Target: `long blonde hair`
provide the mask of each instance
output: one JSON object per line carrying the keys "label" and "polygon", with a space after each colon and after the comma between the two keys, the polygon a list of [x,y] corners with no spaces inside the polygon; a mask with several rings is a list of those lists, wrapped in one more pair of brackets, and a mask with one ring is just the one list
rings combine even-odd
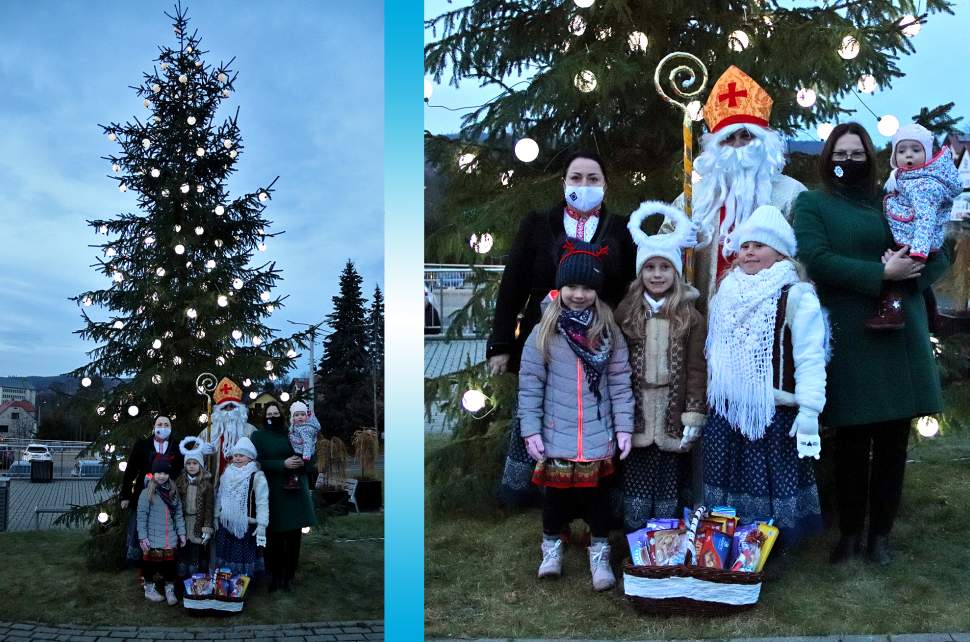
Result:
{"label": "long blonde hair", "polygon": [[[620,327],[627,336],[633,338],[643,337],[646,321],[644,294],[648,293],[642,279],[642,271],[629,286],[623,299],[617,308],[616,317]],[[666,299],[658,315],[671,321],[671,338],[680,338],[690,327],[692,305],[687,296],[686,285],[678,273],[670,289],[665,294]]]}
{"label": "long blonde hair", "polygon": [[[619,331],[610,308],[602,301],[597,293],[593,306],[594,310],[593,321],[588,333],[588,340],[592,349],[596,349],[599,345],[602,338],[616,336]],[[561,311],[565,309],[561,294],[546,307],[538,325],[537,348],[542,355],[544,362],[549,363],[549,348],[550,340],[557,332],[557,322]]]}

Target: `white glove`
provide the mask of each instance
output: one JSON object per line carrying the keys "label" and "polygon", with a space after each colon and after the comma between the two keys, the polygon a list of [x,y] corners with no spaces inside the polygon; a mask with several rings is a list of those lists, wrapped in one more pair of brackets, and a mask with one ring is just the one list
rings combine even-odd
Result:
{"label": "white glove", "polygon": [[632,446],[632,437],[631,433],[623,432],[618,432],[616,435],[617,443],[619,450],[619,456],[620,460],[625,459],[630,453]]}
{"label": "white glove", "polygon": [[820,459],[820,446],[818,413],[804,408],[799,410],[789,434],[796,439],[796,446],[798,458],[810,458]]}
{"label": "white glove", "polygon": [[255,535],[256,543],[258,547],[265,547],[267,542],[266,537],[266,526],[258,525],[255,530]]}
{"label": "white glove", "polygon": [[697,441],[701,436],[702,432],[702,426],[686,426],[685,424],[683,431],[683,437],[680,446],[682,450],[687,451],[692,447],[693,443]]}
{"label": "white glove", "polygon": [[212,455],[216,453],[216,448],[213,444],[207,443],[203,443],[201,447],[203,455]]}
{"label": "white glove", "polygon": [[527,451],[530,457],[536,461],[540,461],[544,459],[544,447],[541,435],[535,434],[524,438]]}
{"label": "white glove", "polygon": [[699,249],[707,246],[712,241],[712,235],[703,221],[696,219],[691,219],[693,231],[696,238],[696,243],[694,247]]}
{"label": "white glove", "polygon": [[202,537],[201,535],[202,544],[205,545],[211,537],[212,533],[213,532],[209,529],[202,529]]}

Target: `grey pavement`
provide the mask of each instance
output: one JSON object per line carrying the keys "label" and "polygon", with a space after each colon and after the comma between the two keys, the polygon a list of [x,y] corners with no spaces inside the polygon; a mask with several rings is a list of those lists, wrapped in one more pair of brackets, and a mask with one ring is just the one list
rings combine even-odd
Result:
{"label": "grey pavement", "polygon": [[52,640],[70,642],[119,642],[125,640],[132,640],[137,642],[189,640],[272,640],[278,642],[320,642],[379,641],[384,639],[384,624],[382,620],[370,621],[318,622],[307,623],[239,626],[193,627],[113,627],[86,625],[48,625],[33,623],[22,623],[0,622],[0,640],[7,642],[23,642],[39,640]]}
{"label": "grey pavement", "polygon": [[[703,640],[680,638],[669,640],[656,640],[650,639],[638,640],[629,642],[712,642],[716,640],[723,642],[970,642],[970,633],[917,633],[896,635],[892,634],[880,635],[827,635],[819,637],[807,636],[760,638],[707,638]],[[580,640],[569,638],[544,639],[530,638],[459,638],[467,642],[610,642],[606,640]],[[427,642],[450,642],[456,638],[431,638]]]}
{"label": "grey pavement", "polygon": [[[472,364],[485,362],[485,339],[464,339],[451,341],[435,338],[426,337],[424,344],[424,376],[429,379],[466,368],[466,358],[470,358]],[[433,407],[431,421],[425,421],[425,432],[435,434],[451,432],[451,427],[447,426],[442,415],[437,409]]]}
{"label": "grey pavement", "polygon": [[40,513],[35,517],[35,509],[65,509],[73,505],[91,505],[110,494],[105,490],[95,493],[96,479],[74,479],[56,480],[46,483],[32,483],[28,480],[16,479],[10,481],[10,495],[8,531],[22,531],[54,528],[51,523],[60,515],[55,513]]}

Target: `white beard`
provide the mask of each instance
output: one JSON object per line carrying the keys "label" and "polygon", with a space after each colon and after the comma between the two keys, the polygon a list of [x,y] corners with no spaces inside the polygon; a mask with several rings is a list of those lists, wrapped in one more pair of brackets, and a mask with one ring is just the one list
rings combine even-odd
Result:
{"label": "white beard", "polygon": [[244,435],[244,429],[248,424],[248,409],[243,405],[236,402],[234,410],[213,409],[212,416],[212,425],[214,440],[222,436],[222,448],[223,454],[227,459],[231,457],[231,452],[237,440]]}
{"label": "white beard", "polygon": [[[738,251],[728,231],[744,222],[758,206],[771,203],[772,180],[782,169],[784,161],[781,151],[781,141],[754,137],[748,145],[738,148],[718,144],[706,145],[703,153],[697,157],[694,166],[702,178],[695,189],[693,208],[706,229],[718,231],[715,236],[719,245],[723,245],[722,252],[726,258]],[[719,212],[723,205],[725,209],[725,219],[717,230]],[[778,136],[770,132],[768,136]]]}

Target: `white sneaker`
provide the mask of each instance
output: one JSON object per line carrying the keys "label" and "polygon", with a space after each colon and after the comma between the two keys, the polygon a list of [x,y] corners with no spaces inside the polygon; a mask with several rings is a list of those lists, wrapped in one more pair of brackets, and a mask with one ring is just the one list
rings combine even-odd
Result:
{"label": "white sneaker", "polygon": [[588,549],[589,561],[593,587],[595,591],[603,591],[611,589],[616,583],[615,577],[610,564],[610,546],[604,542],[599,542],[591,545]]}
{"label": "white sneaker", "polygon": [[167,583],[165,586],[165,598],[169,606],[178,604],[178,600],[175,594],[174,588],[174,584]]}
{"label": "white sneaker", "polygon": [[166,599],[158,592],[154,583],[152,582],[146,582],[144,586],[144,594],[146,599],[153,602],[161,602]]}
{"label": "white sneaker", "polygon": [[559,577],[562,573],[563,545],[561,538],[557,538],[553,540],[542,539],[541,550],[543,558],[538,571],[538,578],[551,577]]}

